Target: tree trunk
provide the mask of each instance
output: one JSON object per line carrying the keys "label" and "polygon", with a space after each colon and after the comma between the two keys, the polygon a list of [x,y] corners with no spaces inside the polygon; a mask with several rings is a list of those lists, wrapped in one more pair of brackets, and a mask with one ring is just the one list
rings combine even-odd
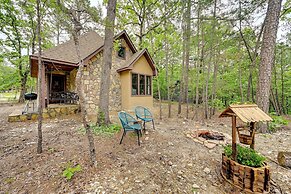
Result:
{"label": "tree trunk", "polygon": [[162,119],[162,102],[161,98],[160,85],[158,77],[157,79],[157,83],[158,91],[159,105],[159,117],[161,121]]}
{"label": "tree trunk", "polygon": [[270,96],[270,100],[273,106],[275,111],[277,114],[278,116],[279,114],[279,108],[278,103],[275,96],[272,88],[271,87]]}
{"label": "tree trunk", "polygon": [[248,81],[247,94],[247,101],[251,101],[253,102],[255,101],[254,96],[253,77],[253,70],[256,64],[257,55],[260,44],[260,40],[262,35],[265,24],[265,20],[262,25],[258,36],[256,42],[255,48],[252,56],[251,51],[251,49],[243,35],[241,24],[242,19],[241,12],[241,1],[239,1],[239,29],[240,35],[245,46],[250,60],[249,73]]}
{"label": "tree trunk", "polygon": [[24,103],[25,101],[24,94],[25,96],[26,90],[27,79],[27,75],[25,72],[23,75],[23,72],[20,78],[20,83],[21,81],[20,86],[20,93],[18,102],[20,103]]}
{"label": "tree trunk", "polygon": [[196,88],[195,105],[195,114],[194,116],[196,121],[198,120],[198,116],[199,100],[199,79],[201,62],[200,49],[200,30],[201,20],[199,19],[200,17],[201,7],[200,9],[200,5],[198,2],[197,19],[198,17],[197,24],[197,55],[198,59],[196,63],[196,85],[195,90]]}
{"label": "tree trunk", "polygon": [[[206,69],[205,64],[205,32],[203,27],[203,21],[201,24],[201,40],[202,44],[201,49],[200,64],[200,66],[201,64],[200,69],[202,69],[202,72],[204,76],[206,70],[204,69]],[[206,89],[205,84],[206,82],[205,79],[202,85],[203,90],[202,91],[202,98],[203,102],[202,102],[205,109],[206,104],[205,106],[206,101],[205,97],[206,93]],[[204,115],[203,119],[205,119],[205,113],[204,111]]]}
{"label": "tree trunk", "polygon": [[[168,109],[168,118],[171,118],[171,93],[170,89],[171,81],[169,74],[169,46],[167,34],[167,25],[166,21],[168,20],[164,20],[165,39],[164,44],[165,42],[165,59],[166,75],[166,81],[167,93]],[[167,11],[167,1],[164,1],[164,7],[166,13]]]}
{"label": "tree trunk", "polygon": [[[183,38],[182,42],[183,46],[182,47],[182,64],[181,69],[180,86],[179,102],[178,107],[178,114],[181,114],[182,110],[182,103],[185,99],[184,93],[185,89],[184,87],[185,85],[185,70],[186,72],[185,63],[185,58],[186,40],[186,25],[187,25],[185,21],[186,21],[186,12],[183,12],[182,24]],[[184,10],[186,6],[186,1],[182,1],[183,5],[182,6]]]}
{"label": "tree trunk", "polygon": [[212,39],[211,43],[212,47],[211,49],[212,53],[211,56],[214,68],[213,77],[213,83],[212,90],[211,101],[212,107],[211,111],[210,116],[215,114],[215,108],[214,101],[216,98],[216,94],[217,76],[218,68],[217,57],[216,50],[214,50],[215,45],[212,44],[216,44],[216,24],[217,26],[216,18],[217,0],[215,0],[214,3],[213,19],[212,24]]}
{"label": "tree trunk", "polygon": [[112,63],[112,52],[113,48],[114,30],[114,24],[116,12],[116,0],[109,0],[108,2],[107,9],[107,13],[105,31],[104,49],[103,54],[103,62],[101,78],[101,84],[100,88],[98,114],[97,119],[97,123],[99,126],[102,125],[106,125],[110,124],[109,111],[109,103],[110,83],[110,79]]}
{"label": "tree trunk", "polygon": [[281,115],[282,113],[281,109],[279,108],[281,108],[279,104],[278,92],[277,83],[277,69],[275,63],[273,65],[274,70],[273,71],[274,77],[273,81],[274,79],[274,89],[275,91],[272,90],[272,85],[271,88],[271,97],[273,97],[273,101],[274,101],[276,107],[275,112],[276,110],[277,115]]}
{"label": "tree trunk", "polygon": [[92,166],[96,164],[96,154],[94,142],[94,139],[91,128],[89,124],[89,121],[87,117],[87,112],[85,108],[85,102],[86,104],[82,80],[84,68],[84,64],[82,58],[81,59],[79,40],[80,32],[82,28],[82,25],[80,21],[80,16],[81,12],[78,10],[82,9],[80,8],[80,4],[77,1],[77,10],[73,10],[73,9],[68,10],[60,1],[57,1],[58,5],[63,12],[69,16],[70,16],[71,21],[73,24],[72,34],[78,59],[79,63],[77,74],[75,80],[77,92],[78,93],[80,106],[83,125],[85,129],[89,144],[89,153],[91,164]]}
{"label": "tree trunk", "polygon": [[241,63],[239,60],[239,71],[238,69],[239,73],[238,71],[239,77],[239,82],[240,92],[241,98],[241,102],[244,103],[244,96],[243,92],[242,79],[242,74]]}
{"label": "tree trunk", "polygon": [[[274,55],[276,39],[279,21],[280,12],[282,0],[269,0],[267,12],[265,22],[265,26],[263,35],[263,39],[261,51],[261,58],[259,70],[259,75],[257,91],[257,104],[264,112],[268,113],[269,107],[269,98],[270,94],[271,76],[272,68],[274,61]],[[267,132],[267,125],[261,125],[258,129],[262,132]]]}
{"label": "tree trunk", "polygon": [[38,154],[42,153],[42,123],[43,118],[42,116],[43,110],[43,106],[42,97],[43,99],[42,92],[43,72],[43,68],[41,56],[42,51],[41,48],[41,33],[40,35],[41,30],[40,5],[40,0],[37,0],[37,27],[38,45],[38,93],[38,135],[37,152]]}
{"label": "tree trunk", "polygon": [[186,117],[188,120],[189,116],[189,96],[188,92],[189,86],[188,88],[189,76],[189,72],[190,48],[190,42],[191,24],[191,0],[189,0],[187,1],[186,14],[186,25],[185,48],[185,92],[186,108]]}
{"label": "tree trunk", "polygon": [[281,78],[281,99],[282,113],[284,114],[288,114],[285,108],[286,107],[288,106],[284,106],[284,97],[285,99],[284,94],[284,76],[283,61],[283,48],[281,48],[280,57],[281,58],[280,63],[280,72],[281,76],[280,74]]}

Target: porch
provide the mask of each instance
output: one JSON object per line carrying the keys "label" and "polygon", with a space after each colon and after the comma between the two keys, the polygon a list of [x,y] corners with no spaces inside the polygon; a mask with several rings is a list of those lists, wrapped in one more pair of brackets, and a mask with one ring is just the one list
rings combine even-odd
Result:
{"label": "porch", "polygon": [[[43,109],[43,118],[46,119],[50,118],[54,118],[65,115],[77,114],[80,111],[79,106],[78,104],[50,104],[46,107],[48,108]],[[29,120],[33,120],[33,121],[37,120],[38,116],[38,113],[36,112],[31,112],[23,114],[22,113],[23,110],[22,109],[18,109],[16,110],[8,116],[8,121],[11,122],[24,122]]]}

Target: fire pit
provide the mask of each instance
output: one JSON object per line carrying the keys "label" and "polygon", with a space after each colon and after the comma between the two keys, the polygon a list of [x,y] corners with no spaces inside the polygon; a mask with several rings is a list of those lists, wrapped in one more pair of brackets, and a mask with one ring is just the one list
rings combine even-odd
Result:
{"label": "fire pit", "polygon": [[223,141],[225,136],[222,134],[217,132],[213,132],[207,131],[206,132],[202,132],[197,136],[200,137],[201,137],[207,140],[217,140],[221,141],[219,140]]}
{"label": "fire pit", "polygon": [[216,131],[204,130],[197,130],[186,133],[186,136],[201,144],[202,144],[208,148],[211,149],[218,145],[226,145],[226,143],[230,141],[230,137],[226,134]]}

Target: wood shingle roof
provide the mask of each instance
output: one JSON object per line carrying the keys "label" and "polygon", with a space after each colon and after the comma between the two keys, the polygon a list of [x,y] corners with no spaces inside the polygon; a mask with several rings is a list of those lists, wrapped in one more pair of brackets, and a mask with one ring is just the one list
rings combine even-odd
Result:
{"label": "wood shingle roof", "polygon": [[240,118],[243,122],[248,123],[253,122],[268,121],[272,121],[272,118],[264,112],[255,104],[246,104],[244,105],[231,105],[225,110],[221,113],[219,117],[230,117],[235,115],[236,116]]}

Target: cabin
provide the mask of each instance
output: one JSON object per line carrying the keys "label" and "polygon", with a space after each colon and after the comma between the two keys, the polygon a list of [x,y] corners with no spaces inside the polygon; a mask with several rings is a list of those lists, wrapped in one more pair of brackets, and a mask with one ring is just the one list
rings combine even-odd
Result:
{"label": "cabin", "polygon": [[[157,72],[154,62],[147,49],[137,50],[126,31],[122,31],[114,37],[114,47],[112,55],[112,59],[111,80],[109,105],[110,111],[133,110],[135,106],[140,105],[150,108],[153,108],[153,76],[156,76]],[[42,52],[42,60],[43,68],[42,75],[45,81],[42,83],[43,93],[43,97],[42,102],[44,106],[56,103],[78,103],[78,97],[76,93],[76,84],[75,80],[79,63],[73,39]],[[80,44],[80,53],[85,67],[84,69],[82,82],[85,95],[85,106],[89,115],[96,115],[98,106],[99,92],[101,77],[101,71],[103,56],[104,39],[93,30],[80,36],[79,42]],[[38,74],[38,58],[37,54],[32,54],[30,58],[31,76],[37,78]]]}

